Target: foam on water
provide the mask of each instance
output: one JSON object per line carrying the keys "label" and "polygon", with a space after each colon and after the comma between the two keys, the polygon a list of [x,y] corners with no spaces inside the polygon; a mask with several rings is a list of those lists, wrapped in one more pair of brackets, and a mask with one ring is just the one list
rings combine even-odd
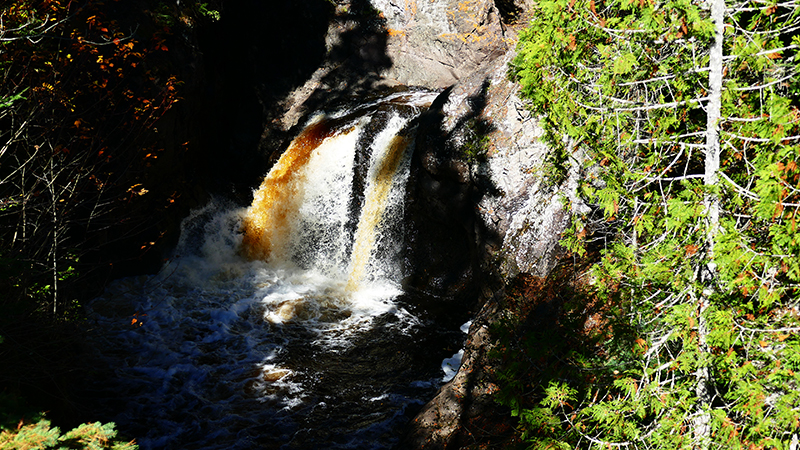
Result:
{"label": "foam on water", "polygon": [[[111,419],[124,424],[136,435],[143,449],[180,445],[196,448],[216,448],[201,434],[212,430],[218,441],[228,443],[218,448],[253,448],[236,436],[244,430],[254,433],[267,422],[292,433],[300,426],[293,418],[300,411],[319,408],[315,388],[327,368],[317,366],[327,355],[346,354],[359,336],[380,327],[389,336],[412,332],[420,324],[416,317],[394,301],[398,291],[394,284],[374,284],[355,292],[347,291],[345,281],[333,278],[320,271],[272,266],[265,262],[246,258],[237,253],[238,228],[244,210],[213,202],[187,219],[187,237],[201,227],[207,237],[200,242],[188,238],[181,241],[180,254],[171,260],[158,275],[127,278],[111,283],[105,294],[90,304],[98,359],[114,367],[116,379],[109,397],[123,395],[128,406]],[[419,401],[403,393],[391,398],[382,393],[381,401],[394,402],[400,410]],[[401,417],[384,412],[377,426],[382,429]],[[231,415],[240,417],[243,422],[231,423]],[[392,317],[377,325],[378,318]],[[277,439],[271,430],[269,439]]]}

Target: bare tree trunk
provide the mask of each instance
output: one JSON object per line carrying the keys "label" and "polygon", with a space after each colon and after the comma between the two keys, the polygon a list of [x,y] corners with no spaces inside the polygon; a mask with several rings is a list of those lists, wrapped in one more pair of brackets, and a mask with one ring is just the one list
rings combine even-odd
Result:
{"label": "bare tree trunk", "polygon": [[[718,172],[720,168],[720,150],[719,125],[721,117],[721,99],[723,72],[723,38],[725,14],[725,0],[712,0],[711,16],[715,26],[715,40],[710,50],[709,73],[709,99],[706,106],[707,117],[704,183],[708,186],[716,186],[719,181]],[[715,194],[707,194],[705,199],[708,230],[709,259],[713,262],[713,254],[714,238],[719,230],[719,197]]]}
{"label": "bare tree trunk", "polygon": [[[703,289],[698,298],[698,344],[701,355],[695,376],[696,380],[697,411],[693,420],[694,448],[704,450],[709,448],[711,440],[710,411],[713,392],[707,338],[709,332],[706,314],[714,288],[716,277],[716,268],[714,250],[714,242],[719,230],[719,197],[716,193],[707,192],[704,198],[707,227],[706,232],[707,249],[705,267],[700,267],[700,279]],[[718,172],[720,168],[720,148],[719,127],[721,115],[721,99],[723,68],[723,39],[725,15],[725,0],[711,0],[711,17],[715,26],[714,41],[710,50],[709,71],[709,85],[708,102],[706,106],[707,119],[706,134],[704,183],[709,188],[717,185],[719,181]]]}
{"label": "bare tree trunk", "polygon": [[58,273],[57,269],[58,257],[58,216],[57,211],[58,201],[55,183],[56,176],[53,157],[50,158],[50,172],[49,189],[51,194],[52,204],[52,241],[51,245],[52,273],[53,313],[54,318],[57,317],[58,307]]}

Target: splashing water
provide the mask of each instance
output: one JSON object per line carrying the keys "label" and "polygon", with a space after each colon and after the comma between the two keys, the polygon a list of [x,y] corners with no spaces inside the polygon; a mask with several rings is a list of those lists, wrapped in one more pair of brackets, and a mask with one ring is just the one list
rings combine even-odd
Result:
{"label": "splashing water", "polygon": [[[430,396],[440,382],[440,361],[448,354],[446,338],[432,330],[425,312],[406,303],[399,285],[401,236],[394,232],[401,217],[417,105],[433,99],[429,93],[404,102],[395,97],[357,110],[318,117],[295,139],[264,180],[248,209],[215,200],[185,219],[175,256],[157,275],[119,279],[89,306],[95,352],[92,362],[113,372],[113,378],[89,378],[87,382],[97,408],[138,441],[142,448],[193,448],[380,449],[393,447],[413,411]],[[356,192],[356,185],[365,185],[363,193]]]}
{"label": "splashing water", "polygon": [[289,261],[293,253],[291,246],[302,238],[303,231],[319,230],[322,234],[318,248],[328,250],[315,259],[330,261],[341,259],[344,232],[343,227],[347,211],[347,200],[352,183],[354,155],[360,127],[325,120],[319,115],[290,145],[264,180],[245,216],[243,227],[244,234],[243,249],[252,258],[259,258],[278,263]]}

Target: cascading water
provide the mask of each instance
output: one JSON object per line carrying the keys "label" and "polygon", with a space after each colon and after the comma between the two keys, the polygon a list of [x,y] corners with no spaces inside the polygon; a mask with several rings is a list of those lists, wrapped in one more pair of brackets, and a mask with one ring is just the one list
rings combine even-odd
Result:
{"label": "cascading water", "polygon": [[424,311],[405,301],[399,282],[404,189],[414,130],[413,121],[432,94],[400,94],[352,110],[316,117],[292,143],[267,176],[248,209],[214,201],[186,218],[176,254],[157,275],[118,280],[90,305],[96,365],[110,367],[114,375],[109,379],[88,378],[96,406],[145,449],[166,448],[240,449],[255,448],[320,449],[356,448],[373,449],[392,448],[414,408],[430,397],[442,377],[438,367],[443,357],[452,353],[450,334],[433,330]]}
{"label": "cascading water", "polygon": [[[408,151],[411,144],[409,137],[399,133],[406,121],[394,116],[376,139],[373,153],[374,157],[368,173],[368,182],[365,193],[365,200],[355,234],[349,267],[348,290],[352,291],[358,288],[365,279],[398,279],[397,264],[386,264],[386,256],[380,257],[375,250],[376,240],[387,237],[378,231],[389,227],[380,227],[381,222],[395,222],[402,218],[401,210],[405,183],[407,176]],[[380,246],[384,248],[383,254],[391,257],[400,251],[395,244],[400,240],[383,239]],[[370,265],[370,260],[377,260],[385,263]]]}

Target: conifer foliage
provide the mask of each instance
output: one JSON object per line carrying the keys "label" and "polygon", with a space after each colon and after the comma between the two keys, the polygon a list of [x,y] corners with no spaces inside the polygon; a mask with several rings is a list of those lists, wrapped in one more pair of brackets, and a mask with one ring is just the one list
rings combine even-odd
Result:
{"label": "conifer foliage", "polygon": [[[800,431],[800,292],[800,237],[796,218],[800,204],[800,119],[797,51],[799,44],[800,10],[795,2],[708,0],[541,0],[529,27],[521,36],[512,71],[534,111],[541,115],[553,150],[552,165],[557,171],[579,163],[584,174],[580,192],[596,213],[578,217],[562,242],[573,252],[583,255],[589,243],[602,248],[591,272],[590,293],[613,307],[616,317],[606,316],[606,324],[624,324],[625,332],[610,330],[607,344],[601,351],[572,355],[573,375],[539,388],[536,405],[516,408],[526,437],[533,442],[563,448],[797,448]],[[586,154],[584,163],[572,156]]]}
{"label": "conifer foliage", "polygon": [[105,449],[118,450],[135,450],[139,447],[133,442],[127,442],[115,439],[116,435],[113,423],[103,424],[98,422],[84,424],[61,435],[59,428],[50,426],[48,420],[41,420],[33,424],[22,426],[13,431],[0,431],[0,447],[6,450],[49,449],[67,450],[71,449],[90,450],[101,450]]}

